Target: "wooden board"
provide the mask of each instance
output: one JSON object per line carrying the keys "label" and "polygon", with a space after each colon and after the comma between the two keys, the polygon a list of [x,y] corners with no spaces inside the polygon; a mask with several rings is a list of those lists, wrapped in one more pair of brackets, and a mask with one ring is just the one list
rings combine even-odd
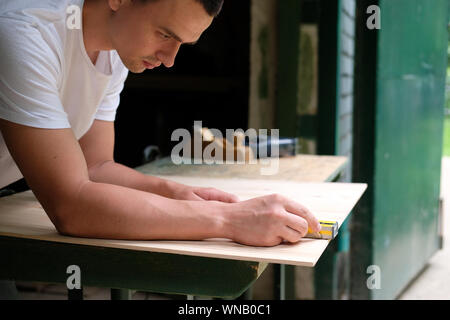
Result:
{"label": "wooden board", "polygon": [[[127,249],[131,250],[157,252],[216,258],[307,266],[314,266],[330,241],[324,240],[303,239],[298,244],[285,244],[268,248],[244,246],[225,239],[211,239],[203,241],[126,241],[118,240],[78,238],[59,235],[31,191],[21,193],[0,199],[0,235],[5,236],[93,246]],[[220,179],[166,176],[161,177],[189,185],[215,187],[222,190],[236,194],[243,200],[274,193],[278,193],[294,199],[308,208],[320,219],[330,219],[337,220],[340,226],[364,192],[367,186],[363,184],[317,183],[304,183],[258,180],[232,179]]]}
{"label": "wooden board", "polygon": [[204,164],[198,165],[175,165],[170,158],[164,158],[137,168],[136,169],[144,174],[155,175],[186,176],[197,177],[220,178],[231,178],[256,179],[293,181],[302,182],[329,182],[334,180],[342,171],[348,161],[347,157],[331,156],[301,155],[290,157],[280,158],[278,172],[273,175],[261,176],[261,169],[269,167],[267,163],[262,163],[258,160],[257,164],[234,164],[208,165]]}

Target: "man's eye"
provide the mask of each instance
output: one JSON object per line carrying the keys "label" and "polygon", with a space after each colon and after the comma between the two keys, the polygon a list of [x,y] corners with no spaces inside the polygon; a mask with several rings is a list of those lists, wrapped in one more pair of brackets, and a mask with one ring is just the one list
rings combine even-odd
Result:
{"label": "man's eye", "polygon": [[160,37],[166,40],[171,38],[170,37],[170,36],[166,34],[162,33],[160,33]]}

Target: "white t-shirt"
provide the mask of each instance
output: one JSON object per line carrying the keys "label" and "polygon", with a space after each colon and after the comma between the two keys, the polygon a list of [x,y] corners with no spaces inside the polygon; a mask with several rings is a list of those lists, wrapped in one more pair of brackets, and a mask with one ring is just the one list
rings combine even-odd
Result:
{"label": "white t-shirt", "polygon": [[[71,128],[76,138],[80,139],[90,128],[94,120],[114,121],[121,91],[128,73],[116,51],[100,51],[95,67],[85,51],[82,29],[67,28],[67,21],[75,11],[66,12],[69,6],[76,5],[80,10],[79,18],[81,19],[84,0],[0,0],[0,118],[23,125],[40,128],[55,129]],[[11,156],[0,132],[0,188],[18,180],[23,177]]]}

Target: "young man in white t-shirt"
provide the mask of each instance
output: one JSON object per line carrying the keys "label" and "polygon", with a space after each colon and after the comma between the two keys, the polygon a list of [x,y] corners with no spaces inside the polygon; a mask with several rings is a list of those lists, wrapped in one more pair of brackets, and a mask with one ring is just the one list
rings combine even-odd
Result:
{"label": "young man in white t-shirt", "polygon": [[[306,234],[308,228],[319,230],[318,220],[302,205],[278,195],[267,196],[241,202],[236,196],[211,188],[196,188],[145,175],[114,162],[113,158],[115,113],[128,71],[139,73],[159,66],[172,67],[181,44],[194,44],[210,25],[222,6],[222,0],[2,0],[0,7],[0,188],[24,177],[60,234],[82,237],[118,239],[174,239],[195,240],[218,237],[228,238],[243,244],[262,246],[274,246],[284,241],[297,242]],[[78,28],[71,28],[77,21],[67,21],[69,12],[75,14],[79,8],[81,22]]]}

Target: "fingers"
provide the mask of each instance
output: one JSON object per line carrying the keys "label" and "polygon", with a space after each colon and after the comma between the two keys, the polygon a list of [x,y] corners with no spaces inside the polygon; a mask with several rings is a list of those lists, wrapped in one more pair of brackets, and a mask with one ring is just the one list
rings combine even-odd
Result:
{"label": "fingers", "polygon": [[307,234],[308,230],[308,222],[303,218],[299,216],[287,212],[286,217],[286,225],[289,229],[294,231],[300,235],[300,237],[304,237]]}
{"label": "fingers", "polygon": [[201,196],[198,194],[194,192],[190,193],[184,200],[195,201],[205,201],[205,199]]}
{"label": "fingers", "polygon": [[282,238],[286,241],[292,243],[296,243],[300,241],[303,237],[305,235],[293,229],[286,225],[283,231]]}
{"label": "fingers", "polygon": [[194,190],[194,194],[195,194],[205,200],[212,201],[219,201],[227,203],[235,203],[240,202],[240,199],[235,195],[228,193],[222,191],[214,188],[202,188],[200,189]]}
{"label": "fingers", "polygon": [[300,217],[306,220],[309,227],[315,232],[321,231],[321,227],[317,218],[305,207],[294,201],[288,200],[285,206],[285,210],[292,214]]}
{"label": "fingers", "polygon": [[240,199],[235,195],[223,192],[220,191],[218,194],[218,199],[220,199],[219,201],[225,202],[228,203],[235,203],[240,202]]}

